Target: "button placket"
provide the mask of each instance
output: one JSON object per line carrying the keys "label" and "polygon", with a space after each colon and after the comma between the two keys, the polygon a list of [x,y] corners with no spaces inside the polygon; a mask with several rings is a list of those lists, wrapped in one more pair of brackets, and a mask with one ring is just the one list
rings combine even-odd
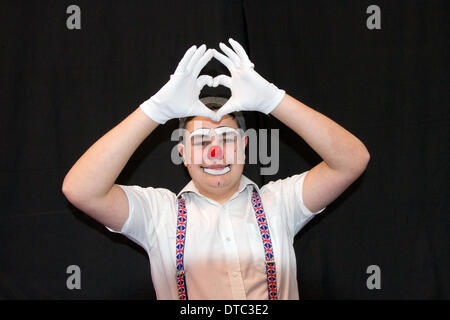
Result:
{"label": "button placket", "polygon": [[228,205],[225,205],[224,220],[224,224],[223,224],[225,233],[224,240],[224,245],[226,252],[228,271],[230,278],[232,293],[234,299],[246,299],[245,289],[240,268],[239,256],[234,236],[230,214]]}

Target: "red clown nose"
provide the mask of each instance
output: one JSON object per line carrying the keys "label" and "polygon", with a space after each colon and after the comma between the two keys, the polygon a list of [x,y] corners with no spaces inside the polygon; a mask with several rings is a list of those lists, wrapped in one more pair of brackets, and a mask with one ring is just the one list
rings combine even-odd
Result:
{"label": "red clown nose", "polygon": [[208,151],[208,158],[211,160],[218,158],[216,159],[221,159],[223,158],[223,154],[221,148],[218,146],[211,146],[209,150]]}

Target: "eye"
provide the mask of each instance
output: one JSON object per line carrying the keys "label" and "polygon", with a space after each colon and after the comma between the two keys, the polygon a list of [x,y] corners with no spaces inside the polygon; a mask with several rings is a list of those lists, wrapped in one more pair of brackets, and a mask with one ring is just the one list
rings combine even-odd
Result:
{"label": "eye", "polygon": [[207,137],[203,135],[195,135],[191,137],[191,143],[194,145],[200,145],[204,142],[203,141],[207,140]]}
{"label": "eye", "polygon": [[210,143],[210,139],[201,138],[197,138],[192,141],[192,144],[195,146],[205,146],[209,144]]}
{"label": "eye", "polygon": [[225,139],[223,141],[226,143],[231,143],[235,142],[236,138],[236,136],[232,134],[226,134],[226,136],[225,134],[223,138]]}

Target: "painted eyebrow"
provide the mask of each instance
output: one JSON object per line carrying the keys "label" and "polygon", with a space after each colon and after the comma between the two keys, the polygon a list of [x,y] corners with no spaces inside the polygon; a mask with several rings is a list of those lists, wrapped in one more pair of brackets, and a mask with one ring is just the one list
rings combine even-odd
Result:
{"label": "painted eyebrow", "polygon": [[194,135],[190,138],[192,139],[197,138],[210,137],[208,135],[204,134],[197,134],[195,135]]}
{"label": "painted eyebrow", "polygon": [[[198,137],[202,137],[207,136],[206,133],[199,133],[193,134],[197,131],[198,131],[202,130],[207,129],[209,133],[211,129],[215,130],[221,128],[229,128],[233,130],[237,130],[238,129],[227,126],[218,126],[220,127],[212,128],[208,128],[204,127],[198,128],[191,132],[190,134],[191,138]],[[224,132],[220,133],[221,136],[225,136],[230,133],[228,132]]]}
{"label": "painted eyebrow", "polygon": [[[197,134],[192,136],[192,138],[201,137],[205,137],[205,136],[209,137],[208,135],[201,133],[203,134]],[[221,136],[225,136],[231,134],[228,132],[224,132],[219,135]]]}
{"label": "painted eyebrow", "polygon": [[[201,129],[210,129],[212,128],[202,127],[200,128],[198,128],[195,130],[194,131]],[[229,127],[227,126],[221,126],[217,127],[212,129],[215,129],[225,127]]]}
{"label": "painted eyebrow", "polygon": [[[209,129],[209,130],[212,128],[202,127],[200,128],[198,128],[191,132],[191,133],[201,129]],[[227,127],[234,129],[234,128],[227,126],[220,126],[212,129],[216,129],[220,128]]]}

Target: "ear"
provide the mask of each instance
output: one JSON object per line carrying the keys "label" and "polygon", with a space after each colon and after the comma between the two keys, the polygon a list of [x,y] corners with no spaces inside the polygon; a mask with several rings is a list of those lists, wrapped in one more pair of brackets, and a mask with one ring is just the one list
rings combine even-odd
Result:
{"label": "ear", "polygon": [[177,148],[179,153],[183,158],[183,163],[187,168],[186,162],[184,156],[184,148],[185,146],[181,143],[180,142],[177,146]]}

